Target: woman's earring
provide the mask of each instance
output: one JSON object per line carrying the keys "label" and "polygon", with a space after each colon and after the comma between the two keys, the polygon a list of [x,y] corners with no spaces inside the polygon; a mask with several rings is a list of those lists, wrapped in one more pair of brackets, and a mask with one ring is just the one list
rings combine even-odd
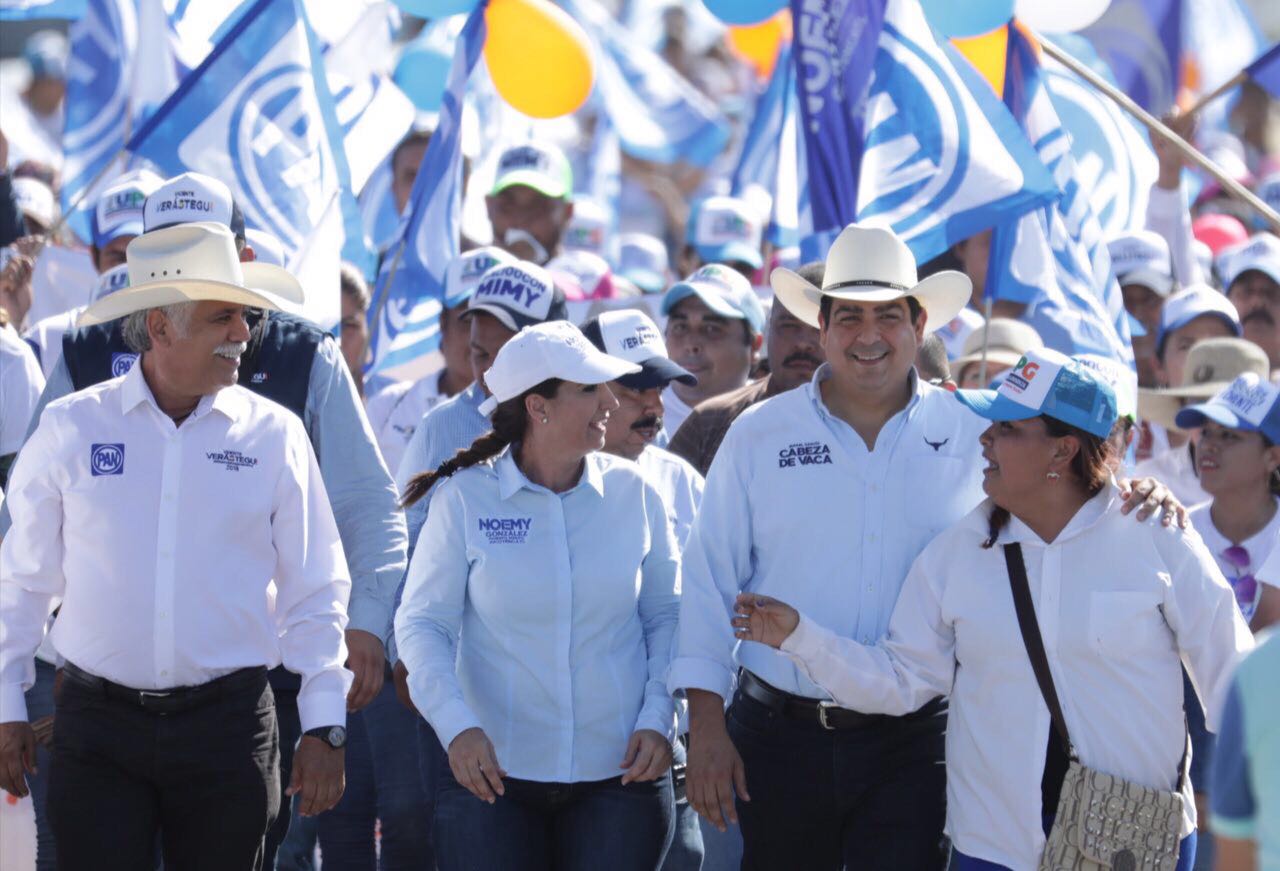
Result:
{"label": "woman's earring", "polygon": [[1059,473],[1052,471],[1047,473],[1046,477],[1050,482],[1057,481],[1061,477]]}
{"label": "woman's earring", "polygon": [[546,425],[549,421],[548,417],[544,415],[544,416],[541,417],[541,423]]}

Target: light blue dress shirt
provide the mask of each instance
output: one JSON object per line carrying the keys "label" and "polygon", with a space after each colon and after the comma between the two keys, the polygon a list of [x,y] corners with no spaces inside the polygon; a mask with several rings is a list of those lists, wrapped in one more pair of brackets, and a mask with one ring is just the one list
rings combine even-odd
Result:
{"label": "light blue dress shirt", "polygon": [[699,513],[683,556],[684,591],[679,629],[668,684],[672,692],[693,688],[712,691],[729,700],[739,664],[781,690],[813,698],[830,698],[781,653],[757,642],[736,643],[730,623],[735,597],[743,589],[781,599],[804,613],[821,614],[826,627],[868,645],[883,637],[909,567],[929,541],[983,500],[979,436],[988,423],[959,404],[949,392],[917,380],[913,370],[910,402],[883,426],[872,451],[847,423],[831,414],[822,401],[819,385],[831,372],[825,364],[808,384],[748,408],[731,426],[709,471]]}
{"label": "light blue dress shirt", "polygon": [[493,743],[499,763],[512,777],[544,782],[598,781],[618,776],[630,735],[641,728],[674,737],[674,705],[664,683],[678,614],[680,585],[677,548],[662,497],[633,462],[603,453],[588,454],[579,484],[558,494],[528,481],[508,448],[491,462],[463,470],[440,485],[410,567],[404,597],[395,619],[396,641],[408,671],[411,696],[446,748],[464,729],[481,727]]}
{"label": "light blue dress shirt", "polygon": [[[390,634],[396,593],[405,569],[407,543],[404,517],[393,481],[382,460],[354,384],[336,342],[327,339],[319,344],[310,371],[303,423],[318,461],[323,482],[338,527],[352,583],[347,628],[367,631],[386,642]],[[49,378],[31,421],[28,439],[46,405],[74,390],[65,361],[60,358]],[[0,534],[8,530],[10,519],[6,510],[0,509]]]}

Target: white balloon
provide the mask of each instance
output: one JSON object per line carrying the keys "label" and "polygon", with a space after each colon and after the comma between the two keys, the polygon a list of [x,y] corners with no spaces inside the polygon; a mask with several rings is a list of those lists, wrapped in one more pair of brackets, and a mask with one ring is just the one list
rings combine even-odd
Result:
{"label": "white balloon", "polygon": [[1084,28],[1095,22],[1109,7],[1111,0],[1038,0],[1016,0],[1015,13],[1017,18],[1035,30],[1047,33],[1062,33],[1073,32]]}

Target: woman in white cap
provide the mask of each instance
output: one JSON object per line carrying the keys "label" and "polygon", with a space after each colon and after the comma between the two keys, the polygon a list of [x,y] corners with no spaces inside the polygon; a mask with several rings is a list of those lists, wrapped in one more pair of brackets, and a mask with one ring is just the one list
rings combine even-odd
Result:
{"label": "woman in white cap", "polygon": [[[1122,500],[1108,468],[1108,439],[1117,417],[1115,393],[1084,366],[1051,350],[1030,351],[995,391],[959,391],[956,398],[992,423],[982,436],[986,500],[924,549],[906,580],[884,640],[871,646],[838,635],[779,601],[748,592],[739,595],[733,624],[739,640],[777,647],[841,705],[891,714],[913,710],[937,695],[951,696],[946,744],[948,828],[955,851],[952,870],[1072,868],[1071,851],[1082,850],[1103,867],[1190,869],[1194,855],[1195,810],[1185,772],[1187,739],[1182,706],[1182,658],[1216,709],[1238,658],[1253,645],[1222,574],[1194,532],[1152,525],[1136,526],[1119,513]],[[1128,782],[1126,798],[1151,814],[1136,813],[1141,842],[1123,840],[1109,814],[1127,803],[1109,800],[1099,788],[1115,777]],[[1088,838],[1101,825],[1108,838]]]}
{"label": "woman in white cap", "polygon": [[674,809],[670,772],[675,709],[664,683],[678,611],[679,553],[661,497],[634,464],[601,452],[610,411],[618,407],[606,384],[640,367],[596,350],[575,326],[563,321],[528,326],[502,347],[483,379],[493,395],[480,407],[492,419],[492,429],[438,468],[411,479],[404,498],[411,504],[439,484],[408,573],[394,631],[413,700],[448,750],[449,770],[441,774],[435,810],[436,857],[442,869],[655,869],[671,841]]}
{"label": "woman in white cap", "polygon": [[1230,583],[1244,617],[1256,632],[1280,619],[1280,590],[1258,575],[1280,538],[1280,390],[1253,372],[1240,376],[1210,401],[1181,409],[1175,421],[1182,428],[1199,428],[1196,461],[1202,487],[1214,498],[1191,511],[1192,522]]}

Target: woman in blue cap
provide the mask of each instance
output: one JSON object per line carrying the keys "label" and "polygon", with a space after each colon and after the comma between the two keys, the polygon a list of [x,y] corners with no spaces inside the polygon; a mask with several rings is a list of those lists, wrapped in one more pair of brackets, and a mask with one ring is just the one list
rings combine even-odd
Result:
{"label": "woman in blue cap", "polygon": [[[1216,709],[1235,662],[1253,643],[1222,574],[1194,532],[1154,525],[1137,526],[1122,517],[1120,492],[1108,472],[1108,438],[1117,417],[1115,393],[1088,369],[1053,350],[1028,351],[995,391],[957,391],[958,400],[993,423],[982,435],[985,501],[931,543],[914,562],[894,611],[885,641],[867,646],[837,635],[783,603],[748,593],[741,594],[733,624],[740,640],[779,648],[842,706],[896,716],[914,710],[937,696],[950,695],[950,717],[946,740],[948,829],[955,851],[952,869],[1033,869],[1040,864],[1072,762],[1160,792],[1169,810],[1163,837],[1165,868],[1189,869],[1194,856],[1195,809],[1186,770],[1181,657]],[[1052,678],[1044,691],[1033,660]],[[1063,868],[1052,853],[1042,868]],[[1056,691],[1060,715],[1045,701]]]}
{"label": "woman in blue cap", "polygon": [[1182,408],[1175,419],[1180,428],[1200,428],[1196,456],[1197,470],[1202,487],[1214,498],[1193,510],[1190,518],[1231,585],[1244,617],[1256,632],[1280,619],[1280,589],[1258,579],[1257,574],[1280,540],[1280,389],[1252,373],[1241,375],[1208,402]]}

